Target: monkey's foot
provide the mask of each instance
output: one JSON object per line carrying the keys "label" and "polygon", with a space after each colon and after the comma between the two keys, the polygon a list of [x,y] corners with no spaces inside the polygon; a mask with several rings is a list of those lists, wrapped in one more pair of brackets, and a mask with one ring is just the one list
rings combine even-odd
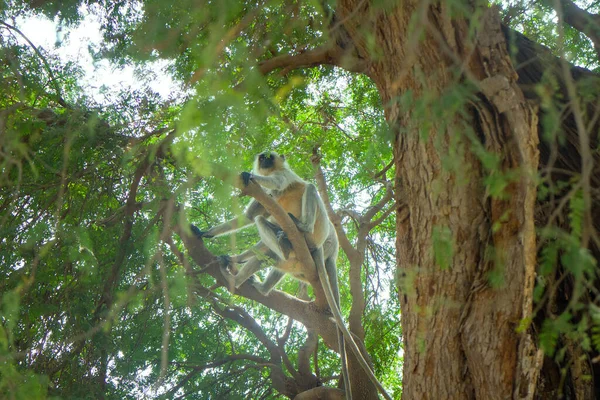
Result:
{"label": "monkey's foot", "polygon": [[231,293],[235,293],[235,276],[231,274],[229,269],[230,261],[229,256],[224,255],[218,257],[220,265],[220,270],[226,283],[226,287]]}
{"label": "monkey's foot", "polygon": [[191,231],[196,237],[201,239],[206,238],[211,238],[214,236],[212,235],[207,235],[207,232],[209,231],[201,231],[199,228],[192,224],[190,224],[190,227]]}

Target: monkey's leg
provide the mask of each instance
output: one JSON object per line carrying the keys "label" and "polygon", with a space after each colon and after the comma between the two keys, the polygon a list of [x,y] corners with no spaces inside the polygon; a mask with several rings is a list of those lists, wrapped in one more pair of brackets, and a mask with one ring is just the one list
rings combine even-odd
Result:
{"label": "monkey's leg", "polygon": [[227,283],[228,290],[233,293],[237,287],[238,288],[255,273],[264,267],[264,265],[268,260],[260,260],[255,256],[248,260],[238,272],[236,275],[231,274],[231,272],[227,269],[228,265],[223,263],[221,266],[221,272]]}
{"label": "monkey's leg", "polygon": [[262,294],[266,296],[271,292],[274,287],[278,284],[285,275],[285,273],[277,268],[273,267],[269,272],[267,276],[263,282],[257,282],[252,285]]}
{"label": "monkey's leg", "polygon": [[237,255],[230,256],[230,262],[236,264],[243,263],[250,259],[251,257],[259,255],[265,255],[269,252],[269,248],[261,241],[260,241],[251,248]]}
{"label": "monkey's leg", "polygon": [[282,248],[279,242],[280,238],[281,227],[280,226],[269,221],[263,216],[256,216],[255,221],[261,241],[274,253],[276,254],[279,259],[284,260],[286,259],[285,252]]}
{"label": "monkey's leg", "polygon": [[201,231],[194,226],[192,230],[196,236],[209,238],[225,234],[231,231],[235,231],[253,223],[256,216],[261,215],[267,215],[267,212],[261,204],[254,199],[249,205],[243,215],[209,229],[206,231]]}
{"label": "monkey's leg", "polygon": [[325,217],[327,214],[322,201],[320,200],[317,188],[312,184],[307,184],[305,191],[302,198],[302,214],[301,219],[303,226],[298,226],[298,228],[304,232],[313,233],[317,217],[317,212],[319,212]]}

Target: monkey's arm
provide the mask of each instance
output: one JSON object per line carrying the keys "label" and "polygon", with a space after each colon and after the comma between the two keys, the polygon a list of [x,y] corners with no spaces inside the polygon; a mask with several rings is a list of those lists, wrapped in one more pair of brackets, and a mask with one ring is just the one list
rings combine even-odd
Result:
{"label": "monkey's arm", "polygon": [[299,229],[304,232],[313,233],[318,213],[326,218],[327,214],[324,204],[318,193],[316,186],[312,184],[307,184],[302,200],[302,217],[301,215],[302,225],[295,221]]}
{"label": "monkey's arm", "polygon": [[238,230],[253,223],[254,223],[254,218],[259,215],[268,215],[268,214],[264,207],[257,201],[253,200],[249,205],[244,214],[224,223],[211,228],[206,231],[202,231],[193,225],[191,227],[192,231],[197,237],[204,238],[210,238],[222,235],[232,231]]}
{"label": "monkey's arm", "polygon": [[263,187],[269,189],[278,190],[282,190],[286,188],[290,183],[290,179],[284,175],[280,174],[274,174],[269,176],[265,176],[252,174],[250,178]]}

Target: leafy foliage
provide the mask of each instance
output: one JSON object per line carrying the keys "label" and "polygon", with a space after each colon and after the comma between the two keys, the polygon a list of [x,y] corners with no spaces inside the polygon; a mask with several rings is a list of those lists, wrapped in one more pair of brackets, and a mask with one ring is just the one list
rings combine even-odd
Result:
{"label": "leafy foliage", "polygon": [[[255,152],[270,148],[288,154],[291,166],[309,180],[313,173],[308,157],[316,146],[320,147],[335,207],[364,208],[379,191],[370,178],[391,161],[391,149],[377,92],[368,79],[321,66],[284,77],[259,75],[248,59],[268,57],[272,50],[296,49],[296,38],[318,42],[322,6],[267,2],[253,12],[245,2],[229,2],[199,9],[195,1],[172,4],[161,2],[92,2],[86,9],[78,2],[60,3],[49,1],[33,11],[54,18],[59,11],[62,30],[85,19],[90,12],[101,17],[105,42],[93,50],[96,58],[109,57],[117,64],[144,63],[157,57],[173,59],[171,74],[186,81],[184,101],[167,100],[147,89],[107,93],[101,105],[78,83],[83,73],[75,63],[65,63],[42,48],[35,49],[11,29],[3,27],[2,49],[0,116],[2,158],[0,194],[0,290],[2,297],[0,320],[0,397],[27,398],[173,398],[279,397],[269,383],[269,355],[256,333],[235,322],[228,313],[235,300],[235,312],[256,322],[266,337],[274,339],[287,335],[285,350],[294,366],[307,331],[295,322],[285,335],[288,320],[266,308],[222,291],[206,291],[215,281],[201,273],[193,286],[189,276],[190,261],[183,253],[178,237],[164,236],[170,221],[164,214],[166,200],[181,205],[177,218],[188,219],[203,227],[216,224],[240,212],[247,201],[233,193],[230,185],[210,177],[215,164],[236,171],[249,169]],[[369,294],[367,330],[378,334],[368,342],[370,350],[382,360],[378,368],[388,370],[389,385],[396,386],[398,363],[398,304],[372,295],[383,286],[393,300],[392,223],[377,228],[377,251],[367,257],[370,265],[365,287]],[[243,250],[258,239],[251,228],[229,237],[215,239],[208,246],[217,255]],[[323,377],[339,375],[339,357],[319,344],[319,370]],[[260,14],[240,36],[231,35],[248,11]],[[7,21],[24,12],[20,2],[8,2],[1,19]],[[288,279],[280,288],[293,294],[299,286]],[[350,300],[348,287],[341,287],[345,300]],[[348,268],[340,259],[341,275]],[[261,46],[268,37],[272,48]],[[309,19],[313,31],[303,29]]]}
{"label": "leafy foliage", "polygon": [[[394,176],[394,167],[378,176],[392,162],[394,138],[417,130],[423,142],[432,138],[439,163],[439,183],[428,189],[436,196],[454,196],[439,190],[444,180],[456,180],[459,188],[478,179],[488,202],[507,202],[523,173],[538,184],[538,229],[539,245],[534,314],[518,324],[519,333],[536,324],[540,348],[566,373],[577,348],[594,355],[600,352],[600,314],[597,302],[597,265],[598,247],[590,201],[598,202],[597,181],[584,182],[580,160],[563,159],[563,150],[578,150],[568,129],[575,101],[564,97],[564,86],[549,67],[534,85],[523,90],[540,103],[540,132],[543,167],[537,172],[503,166],[504,158],[481,139],[472,110],[480,100],[479,89],[462,67],[451,72],[456,84],[433,91],[408,90],[393,100],[410,119],[393,133],[385,119],[380,92],[368,77],[324,65],[262,74],[261,63],[284,54],[305,54],[328,41],[333,3],[328,1],[115,1],[4,1],[0,5],[0,155],[0,397],[27,398],[281,398],[271,380],[275,367],[292,376],[307,336],[306,327],[253,301],[232,295],[215,285],[215,279],[192,263],[173,227],[186,220],[206,228],[238,215],[246,203],[229,184],[213,177],[216,170],[250,170],[254,154],[267,149],[286,154],[292,168],[309,181],[315,173],[309,157],[318,149],[333,207],[343,215],[343,227],[354,245],[361,234],[357,216],[386,196],[380,183]],[[382,210],[378,211],[379,224],[370,228],[362,249],[366,258],[359,273],[366,303],[361,316],[366,348],[373,357],[376,374],[400,397],[402,350],[399,305],[401,296],[413,296],[418,273],[400,277],[394,247],[397,223]],[[148,82],[150,62],[168,60],[166,72],[181,84],[169,100],[148,89],[101,90],[102,101],[83,82],[84,68],[28,41],[18,27],[21,20],[34,15],[45,15],[66,31],[92,16],[101,21],[102,44],[89,46],[95,61],[109,60],[116,66],[135,66]],[[578,30],[557,22],[549,2],[514,1],[501,3],[505,22],[574,63],[598,71],[598,58],[591,42]],[[424,249],[443,273],[452,271],[462,237],[450,227],[432,221],[431,248]],[[486,242],[481,257],[483,284],[501,291],[506,282],[503,266],[506,257]],[[577,102],[585,123],[594,126],[598,88],[596,79],[576,77]],[[311,366],[324,383],[334,387],[339,373],[339,357],[320,341]],[[213,254],[234,254],[258,241],[255,230],[248,229],[206,244]],[[445,3],[451,17],[467,19],[469,31],[478,28],[478,20],[463,1]],[[490,232],[481,233],[482,242],[498,232],[512,215],[509,209],[487,222]],[[341,279],[342,312],[348,316],[354,296],[346,279]],[[385,56],[371,32],[360,33],[375,61]],[[411,16],[411,29],[421,41],[423,27],[417,13]],[[286,279],[279,288],[290,294],[300,293],[299,283]],[[349,258],[342,254],[338,260],[341,278],[350,275]],[[396,1],[377,1],[372,7],[385,13],[394,8]],[[464,159],[472,157],[479,164],[481,177],[467,167]],[[278,346],[284,356],[274,357],[269,345]],[[597,137],[591,137],[593,157],[598,153]],[[599,13],[597,4],[589,4],[588,11]],[[422,313],[434,313],[437,304]],[[423,83],[433,78],[419,75]]]}

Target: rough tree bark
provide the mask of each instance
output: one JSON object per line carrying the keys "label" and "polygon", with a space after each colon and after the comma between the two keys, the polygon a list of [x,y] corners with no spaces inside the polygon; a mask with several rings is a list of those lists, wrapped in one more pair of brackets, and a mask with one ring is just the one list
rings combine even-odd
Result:
{"label": "rough tree bark", "polygon": [[[483,23],[473,39],[466,20],[452,17],[444,3],[405,1],[395,8],[383,11],[370,8],[364,1],[339,1],[337,12],[360,60],[368,60],[366,73],[373,79],[381,94],[388,122],[396,132],[395,149],[398,193],[403,193],[410,215],[407,222],[398,222],[397,248],[401,281],[401,299],[405,352],[403,395],[405,399],[481,399],[532,398],[542,358],[528,332],[517,333],[515,328],[521,319],[530,315],[536,254],[534,224],[535,184],[531,178],[539,163],[536,113],[516,84],[517,77],[507,53],[496,10],[472,10]],[[478,97],[462,116],[434,125],[424,134],[411,117],[411,111],[402,109],[397,99],[410,89],[415,99],[424,94],[441,96],[446,89],[467,79],[478,86]],[[501,157],[500,172],[519,171],[519,176],[508,186],[506,199],[490,198],[482,181],[486,172],[461,129],[470,125],[483,147]],[[434,230],[448,228],[455,244],[449,268],[443,270],[436,263],[432,253]],[[462,175],[442,168],[442,159],[456,139],[464,145]],[[364,19],[357,16],[369,15],[376,48],[384,55],[373,55],[364,34]],[[493,271],[499,274],[501,283],[492,289],[487,275]],[[492,224],[498,225],[492,234]]]}

